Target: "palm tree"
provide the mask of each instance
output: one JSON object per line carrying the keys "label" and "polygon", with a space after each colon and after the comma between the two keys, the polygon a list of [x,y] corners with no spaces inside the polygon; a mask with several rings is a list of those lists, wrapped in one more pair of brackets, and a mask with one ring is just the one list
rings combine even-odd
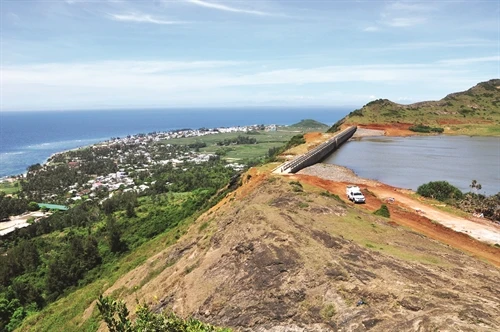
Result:
{"label": "palm tree", "polygon": [[476,181],[478,180],[472,180],[472,182],[469,186],[474,190],[475,194],[476,192],[477,194],[478,190],[482,189],[482,185],[481,184]]}

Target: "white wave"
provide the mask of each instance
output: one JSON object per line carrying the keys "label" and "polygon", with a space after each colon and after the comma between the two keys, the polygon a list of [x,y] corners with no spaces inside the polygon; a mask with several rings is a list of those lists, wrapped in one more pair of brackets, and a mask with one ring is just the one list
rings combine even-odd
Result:
{"label": "white wave", "polygon": [[83,146],[88,145],[107,140],[108,138],[92,138],[90,139],[79,139],[59,141],[51,142],[47,142],[36,144],[29,145],[24,148],[27,149],[38,149],[49,150],[60,148],[64,149],[65,148],[70,148]]}
{"label": "white wave", "polygon": [[26,153],[23,151],[16,151],[14,152],[4,152],[0,153],[0,156],[3,156],[18,155]]}

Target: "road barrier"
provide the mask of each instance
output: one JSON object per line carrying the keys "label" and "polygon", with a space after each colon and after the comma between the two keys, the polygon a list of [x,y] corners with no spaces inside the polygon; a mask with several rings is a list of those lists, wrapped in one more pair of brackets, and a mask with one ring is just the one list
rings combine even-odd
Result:
{"label": "road barrier", "polygon": [[304,154],[286,163],[281,167],[280,171],[287,173],[295,173],[306,167],[310,166],[319,162],[329,155],[338,148],[349,139],[353,136],[357,129],[356,125],[351,127],[347,128],[332,138]]}

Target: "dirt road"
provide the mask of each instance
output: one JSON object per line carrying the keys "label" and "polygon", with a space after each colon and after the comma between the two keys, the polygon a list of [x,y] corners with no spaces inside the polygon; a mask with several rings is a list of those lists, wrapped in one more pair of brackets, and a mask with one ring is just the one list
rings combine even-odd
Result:
{"label": "dirt road", "polygon": [[390,197],[395,198],[395,202],[413,211],[441,224],[458,232],[465,233],[478,240],[492,244],[500,243],[500,225],[485,221],[480,222],[469,220],[465,218],[459,217],[422,203],[399,192],[382,187],[373,187],[369,190],[373,191],[383,202]]}
{"label": "dirt road", "polygon": [[[350,184],[358,184],[366,196],[366,204],[357,205],[358,208],[375,211],[384,203],[388,205],[391,215],[391,220],[399,224],[410,228],[429,237],[457,248],[467,251],[475,256],[484,258],[500,267],[500,249],[492,245],[500,244],[500,226],[492,222],[475,218],[468,219],[460,217],[444,211],[411,197],[409,192],[395,188],[379,182],[358,177],[349,169],[334,165],[317,164],[300,171],[298,174],[288,176],[317,187],[322,188],[338,195],[347,202],[353,204],[345,198],[345,185]],[[390,197],[395,198],[394,203],[386,203],[386,199]]]}
{"label": "dirt road", "polygon": [[36,212],[31,212],[23,214],[18,216],[14,216],[10,218],[10,221],[2,222],[0,224],[0,236],[7,234],[14,231],[16,229],[26,227],[30,225],[27,221],[31,218],[37,218],[50,215],[48,213],[44,214],[43,212],[39,211],[34,211]]}

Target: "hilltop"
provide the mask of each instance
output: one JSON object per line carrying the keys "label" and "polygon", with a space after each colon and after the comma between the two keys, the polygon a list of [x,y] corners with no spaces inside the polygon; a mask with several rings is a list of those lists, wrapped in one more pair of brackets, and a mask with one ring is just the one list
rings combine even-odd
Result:
{"label": "hilltop", "polygon": [[466,91],[450,94],[438,101],[427,101],[406,105],[398,104],[386,99],[379,99],[368,103],[360,109],[355,110],[331,127],[329,131],[336,131],[340,126],[357,125],[378,129],[384,129],[395,130],[395,134],[399,134],[406,130],[409,135],[408,129],[413,126],[424,125],[433,128],[442,128],[445,134],[460,134],[473,135],[500,136],[500,79],[493,79],[486,82],[480,83]]}
{"label": "hilltop", "polygon": [[[325,190],[332,182],[295,174],[287,178],[270,174],[271,164],[245,173],[239,188],[187,226],[172,233],[184,234],[176,243],[171,234],[164,234],[122,260],[121,264],[128,265],[135,261],[137,265],[108,281],[99,280],[58,301],[25,323],[21,330],[93,330],[98,327],[95,299],[100,292],[124,300],[132,312],[137,300],[144,301],[156,311],[171,310],[184,317],[192,316],[203,321],[241,331],[299,331],[372,330],[376,331],[399,330],[493,330],[500,329],[497,281],[500,277],[499,249],[473,240],[464,235],[459,238],[490,264],[453,247],[454,241],[443,243],[399,223],[399,216],[410,213],[401,206],[389,206],[394,219],[374,216],[369,210],[356,207]],[[449,239],[457,238],[453,233],[416,214],[409,218]],[[380,207],[381,200],[367,191],[367,208]],[[99,330],[106,330],[102,322]]]}
{"label": "hilltop", "polygon": [[299,122],[289,126],[287,127],[294,128],[301,128],[316,129],[320,131],[323,131],[329,128],[329,126],[325,124],[312,119],[304,119]]}

